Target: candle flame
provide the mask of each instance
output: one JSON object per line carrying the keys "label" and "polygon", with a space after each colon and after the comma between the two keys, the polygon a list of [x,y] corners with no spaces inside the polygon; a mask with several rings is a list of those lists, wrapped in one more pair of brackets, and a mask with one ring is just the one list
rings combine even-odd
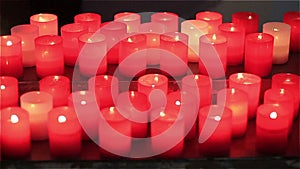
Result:
{"label": "candle flame", "polygon": [[250,16],[249,14],[248,19],[251,20],[252,18],[251,14]]}
{"label": "candle flame", "polygon": [[128,42],[132,43],[134,41],[130,38],[126,39],[128,40]]}
{"label": "candle flame", "polygon": [[156,86],[153,84],[150,86],[153,88]]}
{"label": "candle flame", "polygon": [[235,31],[235,29],[236,28],[232,27],[230,29],[231,32]]}
{"label": "candle flame", "polygon": [[196,74],[194,77],[195,80],[198,80],[199,78],[198,74],[197,76]]}
{"label": "candle flame", "polygon": [[42,22],[46,22],[48,20],[41,15],[43,14],[38,14],[41,16],[38,17],[38,21]]}
{"label": "candle flame", "polygon": [[232,88],[231,90],[231,94],[235,94],[236,91],[235,88]]}
{"label": "candle flame", "polygon": [[49,45],[54,45],[56,43],[53,41],[49,43],[51,44]]}
{"label": "candle flame", "polygon": [[204,17],[203,20],[212,20],[210,18]]}
{"label": "candle flame", "polygon": [[270,114],[270,118],[273,119],[277,119],[277,115],[278,117],[277,112],[271,112]]}
{"label": "candle flame", "polygon": [[175,42],[176,41],[179,41],[180,39],[180,37],[178,35],[174,37]]}
{"label": "candle flame", "polygon": [[6,42],[7,47],[8,46],[12,46],[13,42],[12,44],[12,40],[11,42],[10,40]]}
{"label": "candle flame", "polygon": [[19,119],[17,115],[13,114],[14,115],[11,115],[10,119],[11,123],[13,123],[14,124],[19,122]]}
{"label": "candle flame", "polygon": [[134,97],[135,96],[135,92],[133,91],[130,92],[131,97]]}
{"label": "candle flame", "polygon": [[154,79],[155,82],[157,83],[159,79],[158,76],[155,76]]}
{"label": "candle flame", "polygon": [[109,113],[112,114],[114,113],[115,107],[110,107],[109,109]]}
{"label": "candle flame", "polygon": [[175,100],[175,105],[180,106],[181,104],[181,103],[178,99],[176,102]]}
{"label": "candle flame", "polygon": [[82,105],[86,105],[87,103],[87,101],[83,100],[79,103]]}
{"label": "candle flame", "polygon": [[238,73],[237,76],[238,79],[243,79],[244,78],[243,73]]}
{"label": "candle flame", "polygon": [[158,40],[155,38],[153,38],[152,41],[155,42]]}
{"label": "candle flame", "polygon": [[58,81],[59,80],[59,76],[55,75],[54,78],[55,81]]}
{"label": "candle flame", "polygon": [[280,89],[280,94],[284,94],[284,92],[285,94],[284,89]]}
{"label": "candle flame", "polygon": [[212,39],[212,40],[216,40],[216,34],[213,34]]}
{"label": "candle flame", "polygon": [[0,88],[2,90],[3,90],[7,87],[5,85],[1,85]]}
{"label": "candle flame", "polygon": [[65,116],[64,115],[60,115],[59,117],[58,115],[58,122],[61,123],[65,123],[67,120]]}
{"label": "candle flame", "polygon": [[262,39],[262,35],[260,33],[258,36],[259,41],[260,40]]}
{"label": "candle flame", "polygon": [[215,116],[214,119],[216,121],[220,121],[221,119],[221,117],[219,116]]}
{"label": "candle flame", "polygon": [[160,112],[160,117],[165,117],[167,115],[163,112]]}
{"label": "candle flame", "polygon": [[277,28],[273,28],[274,33],[275,32],[278,32],[280,30]]}
{"label": "candle flame", "polygon": [[108,75],[104,75],[104,79],[107,80],[108,80]]}

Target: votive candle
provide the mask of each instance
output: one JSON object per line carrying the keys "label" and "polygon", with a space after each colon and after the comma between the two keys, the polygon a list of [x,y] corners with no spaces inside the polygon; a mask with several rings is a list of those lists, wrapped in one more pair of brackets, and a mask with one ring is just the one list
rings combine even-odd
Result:
{"label": "votive candle", "polygon": [[257,13],[251,12],[237,12],[232,14],[232,23],[235,23],[244,27],[246,35],[250,33],[254,33],[258,32],[259,22],[259,15]]}
{"label": "votive candle", "polygon": [[178,26],[179,18],[177,14],[170,12],[158,12],[151,15],[151,22],[163,24],[165,26],[166,30],[165,32],[174,32],[178,31]]}
{"label": "votive candle", "polygon": [[141,16],[139,14],[131,12],[121,12],[123,13],[118,13],[114,15],[114,21],[119,22],[125,23],[127,26],[127,33],[129,33],[138,32],[140,24],[141,24]]}
{"label": "votive candle", "polygon": [[218,31],[218,26],[222,24],[222,18],[223,18],[222,14],[218,13],[219,12],[208,11],[204,11],[202,12],[198,12],[196,15],[196,20],[202,20],[208,23],[209,27],[208,25],[208,33],[210,34],[217,33]]}
{"label": "votive candle", "polygon": [[300,30],[299,32],[300,24],[300,11],[292,11],[284,13],[283,20],[283,22],[289,24],[291,27],[290,46],[290,50],[292,51],[299,52],[300,48]]}
{"label": "votive candle", "polygon": [[43,13],[39,13],[41,14],[36,14],[31,16],[30,19],[30,24],[35,25],[39,27],[39,36],[48,35],[58,35],[58,18],[55,14]]}
{"label": "votive candle", "polygon": [[96,13],[91,13],[87,12],[89,13],[82,13],[75,15],[74,20],[75,23],[80,23],[86,26],[87,28],[88,26],[88,31],[91,32],[95,32],[100,28],[101,20],[101,15]]}
{"label": "votive candle", "polygon": [[18,106],[19,93],[18,90],[18,81],[15,77],[7,76],[0,76],[0,109],[7,107],[14,106]]}

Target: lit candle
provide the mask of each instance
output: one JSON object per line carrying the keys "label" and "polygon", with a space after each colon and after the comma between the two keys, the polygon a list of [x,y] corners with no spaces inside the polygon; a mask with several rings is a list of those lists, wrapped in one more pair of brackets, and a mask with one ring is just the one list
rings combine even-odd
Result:
{"label": "lit candle", "polygon": [[104,35],[100,33],[86,33],[88,34],[84,34],[79,37],[79,47],[81,50],[80,55],[78,59],[79,63],[79,68],[81,73],[86,76],[90,76],[98,74],[105,74],[107,70],[107,66],[106,51],[107,50],[106,39]]}
{"label": "lit candle", "polygon": [[23,72],[22,55],[22,51],[21,40],[19,37],[10,35],[3,35],[5,36],[1,36],[0,44],[1,42],[0,62],[1,67],[0,70],[0,75],[5,76],[13,76],[19,78],[23,76]]}
{"label": "lit candle", "polygon": [[68,101],[68,97],[70,93],[70,81],[68,77],[62,76],[48,76],[46,77],[45,77],[39,81],[39,87],[40,91],[46,92],[52,95],[53,99],[53,106],[55,107],[59,106],[63,106],[67,105]]}
{"label": "lit candle", "polygon": [[199,43],[200,47],[199,54],[200,59],[199,62],[199,72],[202,74],[208,75],[212,78],[217,78],[224,77],[227,69],[227,39],[225,36],[218,34],[208,34],[200,37]]}
{"label": "lit candle", "polygon": [[288,142],[288,129],[290,118],[288,112],[283,109],[282,108],[272,104],[263,104],[258,107],[256,122],[256,150],[262,153],[279,154],[280,154],[284,153],[286,149]]}
{"label": "lit candle", "polygon": [[299,108],[300,100],[300,87],[299,89],[300,83],[299,76],[295,74],[287,73],[279,73],[272,76],[272,88],[277,89],[284,89],[292,93],[292,94],[294,98],[294,117],[297,117]]}
{"label": "lit candle", "polygon": [[258,32],[259,22],[259,15],[257,13],[251,12],[237,12],[232,14],[232,23],[235,23],[244,27],[246,35],[250,33],[254,33]]}
{"label": "lit candle", "polygon": [[262,81],[260,77],[256,75],[247,73],[236,73],[229,76],[229,87],[232,88],[238,89],[247,93],[248,97],[248,118],[254,118],[256,114],[257,107],[259,103],[261,86],[261,81]]}
{"label": "lit candle", "polygon": [[23,66],[26,67],[30,67],[35,66],[35,57],[34,53],[35,49],[34,39],[38,37],[39,35],[39,27],[38,27],[34,25],[26,24],[22,24],[24,25],[18,25],[11,28],[11,35],[20,37],[22,41],[22,56]]}
{"label": "lit candle", "polygon": [[87,28],[84,24],[78,23],[70,23],[72,24],[67,24],[61,27],[61,35],[63,42],[64,61],[66,65],[74,66],[75,65],[80,51],[78,39],[79,36],[84,34],[88,32],[88,26]]}
{"label": "lit candle", "polygon": [[208,33],[208,23],[204,21],[200,20],[186,20],[181,23],[181,32],[187,34],[188,36],[188,44],[189,48],[188,55],[188,61],[191,62],[198,62],[199,60],[199,40],[200,36],[201,36]]}
{"label": "lit candle", "polygon": [[150,93],[155,89],[162,91],[166,96],[168,92],[168,79],[166,76],[159,74],[147,74],[143,76],[141,76],[138,80],[138,91],[145,94],[149,97]]}
{"label": "lit candle", "polygon": [[163,24],[165,26],[166,30],[165,32],[174,32],[178,31],[178,24],[179,18],[177,14],[169,12],[158,12],[151,15],[151,22]]}
{"label": "lit candle", "polygon": [[251,33],[246,36],[245,45],[245,70],[246,72],[255,74],[262,77],[267,76],[271,73],[272,69],[273,48],[274,40],[273,36],[269,34],[263,33]]}
{"label": "lit candle", "polygon": [[125,23],[127,26],[127,33],[129,33],[138,32],[140,24],[141,24],[141,16],[139,14],[131,12],[121,12],[123,13],[118,13],[114,15],[114,21],[119,22]]}
{"label": "lit candle", "polygon": [[81,127],[76,115],[74,108],[65,106],[61,106],[53,109],[49,112],[48,121],[49,144],[50,150],[51,155],[56,158],[74,158],[79,156],[81,152],[81,131],[82,133]]}
{"label": "lit candle", "polygon": [[120,74],[130,77],[142,75],[146,70],[147,59],[146,56],[146,50],[142,50],[146,48],[147,39],[146,35],[142,34],[137,34],[135,35],[130,35],[120,42],[119,55],[119,64],[118,69]]}
{"label": "lit candle", "polygon": [[30,125],[31,137],[32,140],[44,140],[48,139],[47,120],[48,122],[48,113],[53,107],[53,97],[49,93],[37,91],[32,91],[24,94],[20,97],[21,107],[29,112]]}
{"label": "lit candle", "polygon": [[228,44],[227,53],[227,64],[230,65],[238,65],[243,63],[244,49],[245,34],[245,30],[243,26],[235,24],[236,23],[224,23],[219,26],[219,30],[222,35],[224,35],[227,39]]}
{"label": "lit candle", "polygon": [[290,34],[291,28],[288,24],[280,22],[269,22],[264,24],[263,25],[263,33],[267,33],[273,36],[274,38],[273,58],[273,64],[282,64],[287,62],[288,60],[289,53],[290,39]]}
{"label": "lit candle", "polygon": [[127,25],[123,23],[119,22],[108,22],[101,26],[100,32],[105,35],[105,39],[107,44],[107,55],[106,53],[107,58],[107,62],[110,64],[118,64],[119,56],[119,42],[125,37],[127,30]]}
{"label": "lit candle", "polygon": [[45,36],[40,36],[35,39],[35,43],[36,51],[35,49],[36,67],[37,74],[40,78],[41,77],[52,75],[60,75],[64,73],[64,59],[62,43],[62,39],[60,36],[54,35],[43,35]]}
{"label": "lit candle", "polygon": [[53,14],[41,13],[40,14],[36,14],[31,16],[30,19],[30,24],[35,25],[39,27],[39,36],[46,35],[58,35],[58,20],[57,16]]}
{"label": "lit candle", "polygon": [[148,122],[150,106],[150,103],[147,96],[144,94],[140,92],[134,91],[130,91],[128,92],[124,92],[119,95],[117,99],[116,107],[121,114],[124,114],[125,118],[127,116],[130,118],[132,131],[132,137],[140,138],[144,138],[147,137],[148,131]]}
{"label": "lit candle", "polygon": [[101,20],[101,15],[96,13],[83,13],[75,15],[74,20],[75,23],[80,23],[86,26],[87,28],[88,26],[88,31],[91,32],[95,32],[100,28]]}
{"label": "lit candle", "polygon": [[0,109],[11,106],[18,106],[18,100],[19,96],[18,91],[18,81],[16,78],[8,76],[0,76]]}
{"label": "lit candle", "polygon": [[210,34],[219,32],[218,31],[218,26],[222,24],[222,14],[221,14],[217,12],[207,11],[203,11],[205,12],[198,12],[196,15],[196,20],[202,20],[208,23],[209,24],[208,29],[208,33]]}
{"label": "lit candle", "polygon": [[1,120],[1,144],[3,156],[10,158],[22,158],[27,157],[30,153],[31,144],[30,141],[30,132],[29,115],[27,111],[19,107],[7,107],[9,108],[2,109],[0,110]]}
{"label": "lit candle", "polygon": [[292,12],[288,12],[284,13],[283,20],[283,22],[289,24],[291,27],[290,45],[290,49],[293,51],[298,52],[300,51],[300,30],[299,32],[300,26],[300,12],[298,11],[294,11]]}
{"label": "lit candle", "polygon": [[204,107],[200,109],[199,114],[199,148],[200,154],[203,154],[205,156],[226,156],[229,154],[231,142],[232,132],[232,111],[225,107],[218,105],[210,105]]}
{"label": "lit candle", "polygon": [[117,99],[119,92],[119,82],[118,78],[113,76],[107,75],[100,75],[92,77],[88,80],[88,90],[94,93],[97,99],[99,107],[102,108],[113,106],[115,105],[115,100]]}
{"label": "lit candle", "polygon": [[187,64],[188,60],[188,35],[178,32],[170,32],[161,35],[160,38],[161,57],[160,60],[160,69],[165,72],[169,74],[173,77],[180,76],[186,74],[188,68]]}
{"label": "lit candle", "polygon": [[240,90],[233,88],[229,88],[231,89],[223,89],[218,92],[217,97],[217,104],[220,105],[224,106],[232,110],[232,136],[235,137],[240,137],[244,135],[246,133],[248,121],[248,95],[244,92]]}

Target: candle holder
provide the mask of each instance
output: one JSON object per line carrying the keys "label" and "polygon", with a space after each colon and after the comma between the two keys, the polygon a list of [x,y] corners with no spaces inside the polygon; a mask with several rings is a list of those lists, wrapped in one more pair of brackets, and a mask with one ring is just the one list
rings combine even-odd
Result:
{"label": "candle holder", "polygon": [[101,15],[96,13],[80,13],[82,14],[78,14],[74,16],[74,22],[76,23],[80,23],[86,26],[87,28],[88,26],[88,31],[91,32],[95,32],[100,28],[101,20]]}
{"label": "candle holder", "polygon": [[36,14],[31,16],[30,19],[30,24],[35,25],[39,27],[39,36],[48,35],[58,35],[58,19],[56,15],[55,14],[43,13],[39,13],[41,14]]}
{"label": "candle holder", "polygon": [[163,24],[164,25],[166,29],[165,32],[176,32],[178,31],[178,27],[179,17],[176,13],[168,12],[158,12],[151,15],[151,22]]}
{"label": "candle holder", "polygon": [[259,15],[257,13],[251,12],[237,12],[232,14],[232,23],[234,23],[242,26],[246,29],[245,30],[246,35],[250,33],[254,33],[258,32],[259,22]]}
{"label": "candle holder", "polygon": [[138,32],[139,27],[141,23],[141,16],[139,14],[131,12],[124,12],[122,13],[118,13],[114,15],[114,21],[119,22],[125,23],[127,26],[127,33],[131,33]]}
{"label": "candle holder", "polygon": [[207,22],[209,26],[208,27],[208,33],[210,34],[217,33],[218,31],[218,26],[222,24],[222,21],[223,17],[221,13],[210,11],[205,11],[201,12],[198,12],[196,15],[196,20],[201,20]]}

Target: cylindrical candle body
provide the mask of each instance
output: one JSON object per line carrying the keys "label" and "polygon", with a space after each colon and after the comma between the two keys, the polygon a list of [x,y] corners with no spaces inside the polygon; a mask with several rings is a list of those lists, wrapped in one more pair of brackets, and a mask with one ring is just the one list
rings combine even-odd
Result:
{"label": "cylindrical candle body", "polygon": [[221,14],[217,12],[205,11],[203,12],[198,12],[196,15],[196,20],[202,20],[208,23],[209,24],[208,29],[208,33],[210,34],[217,33],[218,31],[218,26],[222,24],[222,14]]}
{"label": "cylindrical candle body", "polygon": [[300,50],[300,16],[300,11],[291,11],[293,12],[288,12],[284,13],[283,20],[283,22],[289,24],[291,27],[290,46],[290,50],[297,52],[299,52]]}
{"label": "cylindrical candle body", "polygon": [[0,66],[1,64],[0,71],[0,75],[5,76],[13,76],[18,78],[23,76],[23,72],[22,55],[22,51],[21,40],[19,37],[10,35],[1,36],[0,42],[1,46],[0,51]]}
{"label": "cylindrical candle body", "polygon": [[7,107],[14,106],[18,106],[18,100],[19,96],[18,89],[18,81],[16,78],[8,76],[0,76],[0,109]]}
{"label": "cylindrical candle body", "polygon": [[29,115],[27,111],[19,107],[7,107],[9,108],[2,109],[0,110],[1,120],[1,147],[2,155],[9,158],[22,158],[28,156],[30,153],[31,144],[30,139],[30,132]]}
{"label": "cylindrical candle body", "polygon": [[219,26],[219,32],[227,38],[228,45],[227,52],[227,64],[230,65],[238,65],[243,63],[244,48],[245,34],[245,29],[243,26],[232,23],[224,23]]}
{"label": "cylindrical candle body", "polygon": [[80,13],[82,14],[77,14],[74,18],[74,22],[76,23],[80,23],[86,26],[87,28],[88,26],[88,31],[91,32],[95,32],[100,28],[101,20],[101,15],[96,13]]}
{"label": "cylindrical candle body", "polygon": [[238,89],[244,91],[248,96],[248,118],[253,118],[255,117],[257,108],[259,103],[261,86],[261,78],[258,76],[253,74],[245,73],[236,73],[229,76],[229,87],[232,88]]}
{"label": "cylindrical candle body", "polygon": [[32,91],[24,94],[20,97],[21,107],[29,112],[30,125],[31,135],[31,139],[34,140],[44,140],[48,138],[47,123],[48,116],[48,112],[53,108],[53,97],[49,93],[36,91]]}
{"label": "cylindrical candle body", "polygon": [[244,27],[246,35],[250,33],[254,33],[258,32],[259,22],[259,15],[257,13],[251,12],[237,12],[233,14],[232,15],[232,23],[235,23]]}
{"label": "cylindrical candle body", "polygon": [[40,78],[41,77],[52,75],[60,75],[64,73],[64,60],[62,43],[62,39],[60,36],[54,35],[45,35],[43,36],[39,36],[39,37],[35,39],[35,45],[36,49],[35,53],[36,63],[36,68],[37,74]]}
{"label": "cylindrical candle body", "polygon": [[273,47],[274,39],[272,35],[264,33],[251,33],[246,36],[245,45],[245,70],[246,72],[255,74],[262,77],[270,74],[272,70]]}
{"label": "cylindrical candle body", "polygon": [[74,66],[75,65],[80,51],[78,39],[79,36],[88,32],[88,27],[80,23],[70,23],[72,24],[67,24],[61,27],[61,36],[63,40],[63,45],[64,61],[66,65]]}
{"label": "cylindrical candle body", "polygon": [[164,25],[166,29],[165,32],[177,32],[178,30],[178,26],[179,18],[177,14],[169,12],[159,12],[151,15],[151,22],[163,24]]}
{"label": "cylindrical candle body", "polygon": [[35,66],[35,53],[34,55],[35,48],[34,39],[38,37],[39,35],[39,27],[34,25],[26,24],[22,24],[24,25],[18,25],[11,28],[11,33],[13,36],[17,36],[21,38],[22,42],[22,54],[23,58],[22,59],[24,68],[25,67],[30,67]]}
{"label": "cylindrical candle body", "polygon": [[68,77],[62,76],[49,76],[45,77],[39,81],[39,87],[40,91],[46,92],[52,95],[53,99],[53,105],[54,107],[61,106],[66,106],[68,102],[68,97],[70,93],[70,81]]}
{"label": "cylindrical candle body", "polygon": [[39,36],[48,35],[58,35],[58,20],[57,16],[53,14],[41,13],[40,14],[36,14],[31,16],[30,19],[30,24],[35,25],[39,27]]}
{"label": "cylindrical candle body", "polygon": [[274,38],[273,58],[273,64],[282,64],[287,62],[288,61],[290,42],[290,34],[291,28],[288,24],[280,22],[270,22],[263,24],[263,33],[267,33],[273,36]]}
{"label": "cylindrical candle body", "polygon": [[118,13],[114,15],[114,21],[119,22],[125,23],[127,26],[127,33],[129,33],[138,32],[140,24],[141,24],[141,16],[139,14],[131,12],[124,12],[122,13]]}

